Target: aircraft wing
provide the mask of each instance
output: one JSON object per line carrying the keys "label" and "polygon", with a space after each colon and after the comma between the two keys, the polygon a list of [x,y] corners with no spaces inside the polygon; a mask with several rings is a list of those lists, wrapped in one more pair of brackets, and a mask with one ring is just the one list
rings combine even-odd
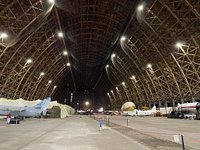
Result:
{"label": "aircraft wing", "polygon": [[18,108],[20,109],[16,108],[12,108],[14,109],[9,109],[9,111],[13,112],[11,111],[17,112],[21,112],[27,110],[24,108]]}
{"label": "aircraft wing", "polygon": [[132,111],[130,111],[127,113],[129,116],[133,116],[137,115],[137,110],[136,109]]}
{"label": "aircraft wing", "polygon": [[12,112],[12,111],[16,112],[20,112],[26,110],[26,108],[24,107],[14,107],[6,106],[4,107],[0,107],[0,110],[4,111],[8,111]]}

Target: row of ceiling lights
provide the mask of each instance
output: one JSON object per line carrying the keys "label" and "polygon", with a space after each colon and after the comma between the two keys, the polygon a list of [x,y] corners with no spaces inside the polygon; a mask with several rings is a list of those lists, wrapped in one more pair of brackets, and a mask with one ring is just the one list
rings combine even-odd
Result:
{"label": "row of ceiling lights", "polygon": [[[8,38],[8,34],[5,32],[0,32],[0,40],[1,38],[3,42],[3,39],[7,39]],[[139,10],[137,11],[142,11],[144,9],[144,5],[140,4],[142,5],[139,5],[137,9]],[[64,36],[63,32],[58,32],[57,35],[59,38],[63,38]],[[30,59],[27,59],[26,64],[29,64],[33,62],[32,59],[28,58]],[[49,0],[47,1],[51,4],[55,4],[55,0]],[[65,51],[63,51],[63,55],[66,56],[68,55],[68,53],[65,49]],[[122,42],[126,40],[126,37],[122,36],[121,39]],[[117,55],[113,54],[112,53],[112,57],[115,57]],[[67,66],[70,66],[70,64],[68,61]],[[108,67],[109,67],[109,65],[105,66]]]}
{"label": "row of ceiling lights", "polygon": [[[148,69],[152,69],[152,64],[147,64],[146,68]],[[136,77],[133,75],[128,79],[135,80],[136,82]],[[120,83],[124,86],[127,84],[124,82]],[[118,91],[119,90],[118,87],[116,87],[114,88]],[[111,93],[113,93],[113,90],[111,90]],[[106,94],[109,95],[109,93]]]}
{"label": "row of ceiling lights", "polygon": [[[8,38],[8,34],[5,32],[1,32],[0,35],[0,37],[2,40]],[[142,4],[138,6],[137,9],[140,12],[144,10],[144,5]],[[182,51],[182,48],[183,44],[179,42],[177,44],[176,42],[176,47],[181,49]],[[58,32],[58,34],[57,34],[59,38],[63,38],[64,36],[63,32]],[[123,35],[120,40],[122,42],[124,42],[126,39],[125,35],[124,37]],[[27,59],[26,65],[27,64],[28,64],[32,63],[32,59]],[[47,1],[51,4],[55,4],[55,0],[49,0]],[[68,55],[68,52],[67,51],[63,51],[63,55],[66,56]],[[153,65],[149,64],[148,63],[147,68],[152,68],[152,66]],[[112,56],[112,58],[116,57],[116,54],[112,54],[111,58]],[[44,72],[42,72],[41,71],[40,76],[44,76]],[[134,75],[129,79],[134,79],[135,81],[135,77]],[[48,83],[49,84],[53,81],[49,80]],[[70,66],[70,64],[68,61],[67,66]],[[125,85],[125,82],[122,82],[122,85]],[[106,65],[106,68],[110,67],[108,66],[110,65]],[[55,84],[54,88],[58,87]],[[117,86],[116,89],[118,90]],[[108,92],[107,94],[109,94]],[[111,91],[112,93],[112,90]]]}
{"label": "row of ceiling lights", "polygon": [[[180,49],[184,52],[183,46],[186,46],[182,43],[184,42],[177,42],[175,45],[176,48]],[[148,63],[150,64],[147,64],[146,68],[148,69],[152,69],[152,64]],[[120,40],[122,41],[122,42],[126,40],[126,37],[124,36],[122,36]],[[136,77],[133,75],[129,78],[136,81]],[[111,56],[111,58],[117,57],[115,56],[117,55],[113,53]],[[125,82],[120,83],[124,86],[125,86]],[[118,87],[114,88],[118,91],[119,90]],[[108,66],[110,65],[106,65],[106,68],[110,67]],[[111,90],[111,93],[113,93],[113,90]],[[106,94],[109,96],[109,93]]]}
{"label": "row of ceiling lights", "polygon": [[[175,45],[176,48],[181,49],[184,53],[183,46],[184,46],[183,42],[177,42]],[[125,36],[122,36],[120,40],[123,42],[127,39],[126,38]],[[114,52],[111,56],[111,58],[117,57],[116,56],[116,55]],[[146,65],[149,66],[146,68],[151,68],[151,64]],[[110,65],[106,65],[106,68],[110,67],[108,66]]]}
{"label": "row of ceiling lights", "polygon": [[[145,8],[144,7],[143,5],[139,5],[137,9],[139,10],[137,11],[141,11]],[[65,35],[61,32],[58,32],[58,36],[59,38],[63,38],[64,36]],[[49,0],[47,1],[51,4],[55,4],[55,0]],[[68,55],[67,51],[63,51],[63,55],[66,56]],[[125,41],[127,39],[123,36],[121,39],[121,41]],[[30,63],[33,61],[30,59],[28,59],[27,62]],[[45,74],[42,72],[41,71],[40,76],[43,76]],[[5,35],[4,33],[2,37],[5,36],[3,37],[7,37],[6,33]],[[117,55],[113,54],[112,53],[112,57],[115,57]],[[53,81],[49,80],[48,83],[49,84]],[[70,66],[70,63],[67,63],[67,66]],[[122,82],[122,85],[125,85],[125,82]],[[57,87],[55,84],[54,89]],[[116,89],[118,90],[117,86]],[[111,92],[113,92],[112,90]]]}
{"label": "row of ceiling lights", "polygon": [[[0,32],[0,40],[1,38],[3,42],[4,39],[7,39],[9,37],[7,33],[5,32]],[[30,64],[34,61],[30,58],[28,60],[27,58],[25,65]],[[64,36],[62,32],[58,32],[57,35],[59,38],[63,38]],[[62,54],[64,55],[62,56],[67,56],[68,54],[69,53],[65,50],[65,52],[64,50]],[[43,73],[42,71],[40,74],[40,77],[45,75],[44,71]],[[50,80],[49,79],[48,84],[51,84],[53,82]],[[66,65],[69,67],[71,64],[68,62]],[[58,87],[56,86],[55,84],[54,89]]]}
{"label": "row of ceiling lights", "polygon": [[[139,5],[138,4],[137,11],[140,12],[144,10],[144,3]],[[177,48],[179,48],[184,52],[183,48],[182,47],[184,46],[182,42],[177,42],[176,45]],[[125,35],[124,37],[123,35],[120,39],[121,42],[124,42],[126,39]],[[112,54],[111,57],[112,58],[116,57],[116,54]],[[106,68],[110,67],[108,66],[110,65],[106,65]],[[149,67],[150,69],[150,65],[149,63]]]}
{"label": "row of ceiling lights", "polygon": [[[59,38],[63,38],[64,36],[62,32],[58,32],[57,34]],[[49,3],[53,5],[55,4],[55,0],[48,0]],[[63,51],[63,55],[66,56],[68,55],[68,52],[67,51]],[[44,71],[43,73],[42,71],[40,74],[40,77],[45,75]],[[52,82],[52,80],[49,80],[47,85],[51,84]],[[56,85],[52,88],[55,89],[57,88],[57,85]],[[67,66],[70,66],[70,64],[68,61]],[[30,59],[29,58],[29,60],[30,60]],[[27,61],[28,61],[28,60],[27,59]],[[31,60],[31,62],[32,62],[32,61]]]}
{"label": "row of ceiling lights", "polygon": [[[139,5],[137,9],[139,10],[137,11],[142,11],[144,9],[144,5]],[[64,36],[65,35],[61,32],[58,32],[58,37],[63,38]],[[47,0],[50,2],[48,3],[54,4],[55,2],[55,0]],[[122,42],[126,40],[126,37],[122,36],[121,39]],[[63,55],[65,56],[68,55],[67,51],[63,51]],[[112,54],[112,57],[115,57],[116,55],[117,54]],[[48,83],[50,84],[52,82],[50,79]],[[70,66],[70,63],[67,63],[67,66]],[[125,82],[122,82],[122,85],[125,85]],[[54,86],[55,89],[57,86]],[[116,89],[118,90],[117,86]],[[109,65],[106,66],[109,67]],[[135,78],[133,75],[132,78],[134,77]]]}
{"label": "row of ceiling lights", "polygon": [[[0,39],[3,39],[1,40],[6,39],[9,37],[7,33],[5,32],[0,32]],[[58,32],[57,35],[59,38],[63,38],[64,37],[63,32]],[[63,55],[66,56],[68,55],[68,53],[65,49],[65,51],[63,51]]]}
{"label": "row of ceiling lights", "polygon": [[[5,32],[0,32],[0,39],[7,39],[8,38],[8,34]],[[55,0],[49,0],[47,1],[51,4],[55,4]],[[59,37],[63,37],[63,33],[61,32],[59,32],[58,35]],[[39,1],[42,2],[42,0]]]}

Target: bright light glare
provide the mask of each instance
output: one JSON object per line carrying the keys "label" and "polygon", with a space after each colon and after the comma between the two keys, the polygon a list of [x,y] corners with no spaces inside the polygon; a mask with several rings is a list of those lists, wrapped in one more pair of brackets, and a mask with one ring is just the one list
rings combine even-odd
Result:
{"label": "bright light glare", "polygon": [[109,93],[106,94],[109,95]]}
{"label": "bright light glare", "polygon": [[54,89],[58,87],[56,86],[55,84]]}
{"label": "bright light glare", "polygon": [[89,101],[86,101],[85,104],[87,106],[90,104]]}
{"label": "bright light glare", "polygon": [[62,38],[64,36],[62,32],[58,32],[58,37]]}
{"label": "bright light glare", "polygon": [[111,90],[111,93],[113,93],[113,90]]}
{"label": "bright light glare", "polygon": [[118,87],[114,87],[116,88],[117,91],[118,89]]}
{"label": "bright light glare", "polygon": [[138,6],[137,9],[138,11],[142,11],[144,8],[144,4],[143,6],[142,4]]}
{"label": "bright light glare", "polygon": [[147,64],[147,68],[152,68],[152,65],[151,64]]}
{"label": "bright light glare", "polygon": [[98,111],[99,112],[103,112],[104,111],[102,106]]}
{"label": "bright light glare", "polygon": [[179,42],[177,43],[176,44],[177,49],[178,48],[182,48],[183,44]]}
{"label": "bright light glare", "polygon": [[48,1],[50,4],[54,4],[55,2],[55,0],[48,0]]}
{"label": "bright light glare", "polygon": [[122,82],[122,85],[125,85],[125,82]]}
{"label": "bright light glare", "polygon": [[65,56],[68,55],[67,51],[63,51],[63,55]]}
{"label": "bright light glare", "polygon": [[32,63],[32,59],[27,59],[26,63],[28,64]]}
{"label": "bright light glare", "polygon": [[106,68],[110,67],[108,66],[110,65],[106,65]]}
{"label": "bright light glare", "polygon": [[134,76],[135,75],[131,76],[131,79],[135,80],[137,78]]}
{"label": "bright light glare", "polygon": [[111,57],[113,58],[116,57],[116,54],[113,53]]}
{"label": "bright light glare", "polygon": [[1,33],[0,34],[0,38],[4,39],[8,38],[8,34],[4,32],[3,32]]}
{"label": "bright light glare", "polygon": [[44,76],[44,72],[42,72],[41,71],[40,76]]}
{"label": "bright light glare", "polygon": [[70,63],[67,63],[67,66],[70,66]]}
{"label": "bright light glare", "polygon": [[48,82],[49,84],[53,82],[51,81],[50,79]]}
{"label": "bright light glare", "polygon": [[122,36],[120,40],[122,41],[122,42],[126,40],[126,37],[124,36]]}

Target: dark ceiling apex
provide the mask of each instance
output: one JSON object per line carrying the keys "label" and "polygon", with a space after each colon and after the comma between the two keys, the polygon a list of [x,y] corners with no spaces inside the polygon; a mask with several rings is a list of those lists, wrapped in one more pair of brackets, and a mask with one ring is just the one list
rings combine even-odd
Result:
{"label": "dark ceiling apex", "polygon": [[[81,80],[81,84],[87,85],[87,80],[82,79],[87,74],[89,74],[95,78],[100,75],[103,70],[108,59],[113,50],[113,46],[119,37],[122,32],[121,32],[125,25],[126,25],[127,19],[133,13],[136,6],[132,5],[136,3],[131,0],[122,1],[114,0],[87,0],[83,1],[71,1],[70,4],[74,6],[74,11],[70,12],[66,10],[65,13],[62,13],[61,16],[65,32],[67,32],[69,36],[68,39],[73,39],[67,41],[68,48],[72,56],[71,59],[72,62],[76,62],[75,66],[75,70],[80,72],[79,76],[76,80],[76,84],[80,84],[80,79],[85,81],[85,83]],[[77,73],[74,70],[73,73]]]}

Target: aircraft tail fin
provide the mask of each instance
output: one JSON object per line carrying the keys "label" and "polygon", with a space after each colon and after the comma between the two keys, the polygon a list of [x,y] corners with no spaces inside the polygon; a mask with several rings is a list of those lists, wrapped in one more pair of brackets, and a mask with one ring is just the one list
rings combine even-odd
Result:
{"label": "aircraft tail fin", "polygon": [[49,104],[51,100],[51,97],[49,97],[45,98],[42,102],[42,110],[46,110],[47,109]]}
{"label": "aircraft tail fin", "polygon": [[42,106],[43,101],[40,102],[35,105],[31,107],[35,108],[41,108]]}
{"label": "aircraft tail fin", "polygon": [[156,111],[156,106],[154,105],[151,110],[154,111]]}
{"label": "aircraft tail fin", "polygon": [[43,110],[46,110],[48,107],[48,105],[51,100],[51,99],[52,98],[49,97],[45,98],[45,99],[34,106],[32,107],[35,108],[39,108]]}

